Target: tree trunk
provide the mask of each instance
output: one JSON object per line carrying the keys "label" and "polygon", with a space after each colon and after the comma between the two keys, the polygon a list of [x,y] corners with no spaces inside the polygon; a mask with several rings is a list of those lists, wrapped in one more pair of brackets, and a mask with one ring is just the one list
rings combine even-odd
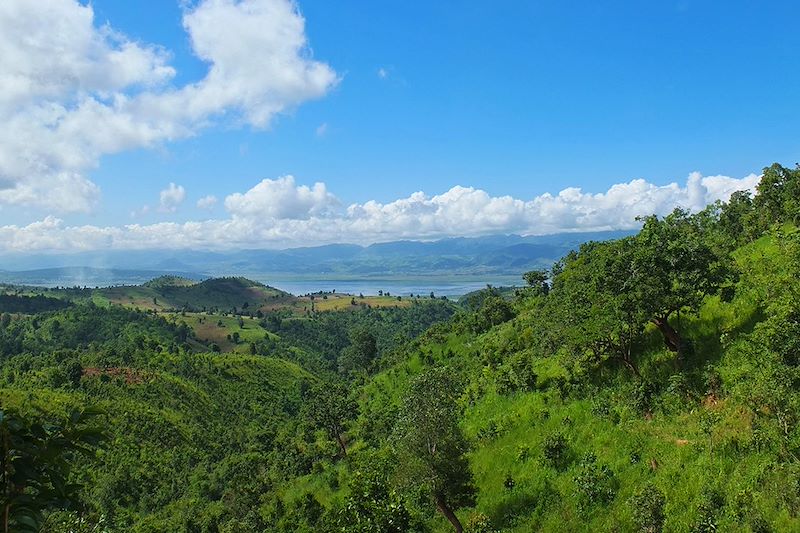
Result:
{"label": "tree trunk", "polygon": [[335,437],[340,447],[343,457],[345,458],[347,457],[347,453],[345,444],[342,437],[341,433],[337,432],[335,432]]}
{"label": "tree trunk", "polygon": [[683,341],[679,334],[669,323],[667,317],[659,317],[652,319],[652,321],[663,335],[665,343],[669,350],[680,354],[683,345]]}
{"label": "tree trunk", "polygon": [[463,533],[463,527],[459,520],[453,511],[447,504],[444,498],[441,494],[435,494],[435,501],[437,509],[448,519],[455,529],[456,533]]}
{"label": "tree trunk", "polygon": [[630,359],[623,357],[619,357],[619,359],[623,364],[625,366],[632,372],[637,379],[641,381],[642,377],[638,369],[634,363]]}

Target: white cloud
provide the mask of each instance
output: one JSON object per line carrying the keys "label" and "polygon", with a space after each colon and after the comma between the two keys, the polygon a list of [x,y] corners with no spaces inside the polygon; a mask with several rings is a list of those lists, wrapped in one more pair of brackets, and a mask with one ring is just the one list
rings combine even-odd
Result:
{"label": "white cloud", "polygon": [[323,137],[327,134],[328,130],[329,127],[327,122],[321,124],[316,128],[315,133],[317,137]]}
{"label": "white cloud", "polygon": [[96,26],[92,7],[73,0],[2,0],[0,8],[0,118],[0,203],[42,207],[61,212],[90,210],[99,198],[99,187],[86,177],[103,155],[150,146],[190,136],[220,120],[262,128],[269,125],[274,116],[308,100],[322,96],[339,80],[329,65],[311,59],[302,18],[292,0],[203,0],[185,9],[183,23],[196,55],[208,63],[208,72],[202,80],[178,88],[170,84],[176,72],[169,64],[169,52],[158,46],[135,42],[107,26]]}
{"label": "white cloud", "polygon": [[160,192],[159,197],[159,210],[162,212],[175,212],[178,206],[185,200],[186,192],[183,186],[177,185],[174,183],[170,183],[168,187]]}
{"label": "white cloud", "polygon": [[674,183],[658,186],[641,179],[615,185],[602,193],[586,193],[576,188],[567,188],[556,194],[544,194],[527,201],[508,196],[492,197],[483,190],[457,186],[442,194],[429,196],[421,192],[384,204],[373,201],[343,207],[322,182],[311,187],[296,184],[292,176],[264,180],[245,193],[232,194],[224,201],[231,218],[180,223],[134,224],[118,227],[68,226],[53,216],[26,226],[0,226],[0,251],[115,249],[192,249],[269,248],[342,242],[367,243],[405,238],[428,239],[452,236],[473,236],[496,233],[544,234],[561,232],[630,229],[638,227],[637,216],[653,214],[664,215],[679,206],[695,211],[718,199],[726,201],[735,190],[754,190],[760,178],[753,174],[740,179],[691,173],[684,186]]}
{"label": "white cloud", "polygon": [[388,78],[389,74],[388,70],[382,67],[377,70],[377,74],[380,79],[384,79]]}
{"label": "white cloud", "polygon": [[206,209],[211,210],[217,204],[218,200],[215,195],[208,195],[201,198],[197,200],[196,206],[201,209]]}
{"label": "white cloud", "polygon": [[225,207],[234,217],[245,218],[261,218],[299,220],[317,216],[324,216],[333,210],[339,203],[335,197],[327,191],[325,184],[317,182],[311,187],[303,185],[297,187],[294,176],[288,175],[274,180],[270,179],[265,179],[245,193],[236,193],[229,196],[225,199]]}

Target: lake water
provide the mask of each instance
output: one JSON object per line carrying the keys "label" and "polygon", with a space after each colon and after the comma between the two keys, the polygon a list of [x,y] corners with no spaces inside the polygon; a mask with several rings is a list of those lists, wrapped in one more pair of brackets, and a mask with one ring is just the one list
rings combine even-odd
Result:
{"label": "lake water", "polygon": [[301,295],[321,291],[333,291],[343,293],[373,295],[377,295],[379,291],[389,292],[393,295],[406,296],[419,294],[426,296],[433,291],[436,296],[444,296],[455,298],[470,292],[484,288],[489,284],[497,286],[520,284],[516,277],[497,277],[482,279],[465,279],[417,278],[409,280],[379,280],[375,279],[353,280],[322,280],[260,279],[253,275],[254,279],[295,295]]}
{"label": "lake water", "polygon": [[[382,279],[374,278],[352,279],[317,279],[305,278],[284,273],[244,273],[245,277],[258,281],[296,295],[301,295],[322,291],[333,291],[353,294],[376,295],[381,291],[400,296],[419,295],[427,296],[433,291],[436,296],[444,296],[455,298],[470,292],[484,288],[489,284],[496,286],[520,285],[521,280],[519,276],[421,276]],[[75,286],[104,287],[119,285],[138,285],[167,272],[76,268],[48,269],[23,272],[0,272],[0,282],[49,287],[71,287]],[[204,276],[182,274],[195,279],[202,279]],[[227,273],[217,273],[214,275],[231,275]]]}

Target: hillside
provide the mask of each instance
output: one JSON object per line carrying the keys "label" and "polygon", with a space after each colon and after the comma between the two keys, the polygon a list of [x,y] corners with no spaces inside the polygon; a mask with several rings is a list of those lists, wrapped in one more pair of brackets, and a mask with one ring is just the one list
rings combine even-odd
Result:
{"label": "hillside", "polygon": [[[386,307],[323,292],[285,307],[229,312],[144,311],[122,306],[101,306],[76,298],[68,308],[0,316],[0,401],[11,414],[52,423],[71,408],[101,407],[108,439],[87,455],[65,454],[78,490],[66,500],[47,500],[48,491],[36,492],[52,531],[71,531],[78,525],[124,531],[444,532],[611,531],[794,531],[800,529],[800,234],[800,169],[766,168],[755,198],[744,192],[695,214],[678,209],[666,217],[647,216],[639,233],[613,240],[588,242],[563,257],[550,271],[526,271],[524,289],[488,289],[468,296],[459,310],[446,300],[414,297]],[[194,284],[181,280],[159,280],[140,290],[189,291],[207,300],[254,290],[262,299],[270,289],[235,278]],[[318,309],[317,303],[342,300],[348,312]]]}
{"label": "hillside", "polygon": [[11,285],[0,286],[0,292],[5,293],[44,296],[77,302],[92,302],[98,305],[114,305],[158,311],[182,310],[189,311],[216,311],[231,312],[241,310],[296,305],[296,299],[288,293],[242,277],[210,278],[200,281],[172,275],[164,275],[150,280],[140,285],[126,285],[96,288],[83,287],[61,288],[47,288],[31,286],[20,287]]}

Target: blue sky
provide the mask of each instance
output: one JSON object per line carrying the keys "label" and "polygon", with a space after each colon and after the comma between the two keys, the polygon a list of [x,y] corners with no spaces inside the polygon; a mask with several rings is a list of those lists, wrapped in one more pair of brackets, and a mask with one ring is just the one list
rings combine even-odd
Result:
{"label": "blue sky", "polygon": [[[21,228],[51,215],[66,225],[115,226],[221,219],[236,215],[224,201],[231,194],[248,192],[262,180],[294,175],[294,187],[322,182],[340,209],[373,201],[384,207],[421,190],[430,198],[458,185],[483,191],[490,200],[509,196],[522,203],[575,186],[585,193],[606,193],[611,186],[642,178],[653,188],[674,183],[685,189],[690,172],[731,178],[725,187],[705,191],[705,200],[729,193],[730,187],[752,187],[752,180],[735,183],[774,161],[792,165],[800,156],[797,96],[800,92],[800,33],[793,30],[800,11],[796,2],[692,1],[669,2],[447,1],[304,1],[297,6],[305,21],[301,57],[326,66],[337,78],[271,115],[267,125],[248,123],[228,107],[202,124],[192,122],[190,133],[103,151],[80,172],[100,190],[90,208],[71,211],[29,200],[0,202],[0,223]],[[169,0],[129,2],[94,0],[92,26],[97,31],[107,25],[139,47],[159,46],[173,74],[156,92],[202,81],[210,65],[199,58],[182,20],[189,13],[217,4],[231,8],[242,5],[230,0],[208,0],[183,6]],[[588,230],[580,223],[536,226],[529,218],[487,227],[487,231]],[[308,232],[310,241],[368,240],[415,236],[405,229],[392,232],[367,231],[357,239]],[[183,188],[182,198],[159,210],[159,193],[173,183]],[[288,220],[331,216],[326,202]],[[302,231],[290,238],[253,237],[266,243],[303,242]],[[219,201],[211,210],[196,207],[196,200],[210,194]],[[684,198],[673,196],[644,205],[664,209]],[[438,221],[422,238],[440,235],[450,219]],[[135,84],[117,87],[119,94],[134,95],[144,89]],[[255,58],[272,53],[267,45],[248,51]],[[590,228],[625,225],[617,220],[602,220]],[[67,10],[76,0],[47,0]],[[285,0],[247,0],[243,4],[280,3]],[[465,228],[464,234],[481,233],[480,228]]]}

